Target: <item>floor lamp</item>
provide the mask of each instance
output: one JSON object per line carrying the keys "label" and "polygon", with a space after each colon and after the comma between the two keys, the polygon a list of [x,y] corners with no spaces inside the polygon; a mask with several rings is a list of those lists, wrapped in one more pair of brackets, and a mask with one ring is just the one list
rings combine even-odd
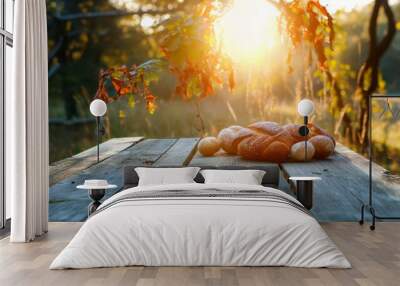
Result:
{"label": "floor lamp", "polygon": [[307,99],[302,99],[298,104],[298,113],[302,116],[304,120],[304,124],[299,129],[299,134],[304,137],[305,137],[305,155],[304,160],[307,161],[307,140],[309,132],[308,124],[308,120],[309,116],[313,113],[315,108],[314,104],[311,100]]}
{"label": "floor lamp", "polygon": [[104,128],[101,124],[101,117],[105,114],[107,110],[107,106],[105,102],[104,101],[99,99],[96,99],[91,102],[90,107],[90,111],[92,115],[96,117],[97,129],[97,163],[99,163],[99,152],[100,138],[105,132]]}
{"label": "floor lamp", "polygon": [[[400,98],[396,95],[391,95],[373,94],[369,96],[368,112],[369,116],[368,127],[368,146],[369,168],[369,199],[367,204],[363,203],[361,207],[361,218],[359,222],[361,225],[364,224],[365,216],[364,212],[369,210],[372,218],[372,223],[370,226],[370,230],[375,230],[376,219],[383,220],[400,220],[400,217],[393,217],[381,216],[377,215],[373,202],[373,153],[372,122],[373,110],[372,105],[374,99],[386,99],[387,101],[391,98]],[[386,109],[381,115],[381,116],[386,113]],[[390,106],[388,106],[388,110],[391,110]],[[393,115],[394,119],[398,116]],[[387,104],[389,105],[389,101]]]}

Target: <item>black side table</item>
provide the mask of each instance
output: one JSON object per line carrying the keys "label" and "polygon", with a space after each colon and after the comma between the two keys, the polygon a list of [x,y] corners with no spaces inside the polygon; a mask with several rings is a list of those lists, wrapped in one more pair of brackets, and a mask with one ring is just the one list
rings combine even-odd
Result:
{"label": "black side table", "polygon": [[301,202],[308,210],[312,209],[313,205],[313,182],[322,179],[319,177],[290,177],[289,180],[296,182],[296,194],[297,200]]}

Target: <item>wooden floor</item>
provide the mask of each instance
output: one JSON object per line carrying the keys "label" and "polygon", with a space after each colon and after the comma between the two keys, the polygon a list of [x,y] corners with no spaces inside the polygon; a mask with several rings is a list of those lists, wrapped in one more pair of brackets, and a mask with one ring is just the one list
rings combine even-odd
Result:
{"label": "wooden floor", "polygon": [[50,223],[50,230],[48,234],[32,243],[26,244],[10,244],[7,238],[0,241],[0,286],[37,285],[66,285],[70,286],[79,285],[131,285],[144,286],[165,285],[169,286],[192,285],[260,286],[265,285],[347,285],[380,285],[384,286],[399,285],[400,261],[400,223],[379,223],[375,232],[369,231],[368,226],[360,226],[355,223],[343,222],[321,224],[331,238],[335,242],[352,264],[353,268],[348,270],[336,269],[312,269],[277,267],[136,267],[78,270],[48,270],[48,266],[55,257],[70,240],[79,228],[82,223]]}

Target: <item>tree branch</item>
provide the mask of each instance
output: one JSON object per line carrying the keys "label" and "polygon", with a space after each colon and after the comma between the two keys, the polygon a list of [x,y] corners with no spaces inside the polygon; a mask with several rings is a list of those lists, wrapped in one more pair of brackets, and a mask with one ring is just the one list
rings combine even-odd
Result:
{"label": "tree branch", "polygon": [[[94,12],[76,13],[64,15],[61,15],[61,13],[58,13],[54,16],[57,20],[62,21],[76,20],[103,17],[115,17],[135,15],[139,16],[148,15],[158,15],[178,12],[185,2],[181,2],[183,3],[177,7],[172,9],[158,10],[142,10],[130,11],[118,10],[99,12]],[[279,9],[281,6],[279,2],[272,0],[265,0],[269,3]]]}
{"label": "tree branch", "polygon": [[377,50],[378,57],[382,57],[383,55],[387,50],[390,46],[395,36],[396,32],[396,20],[393,12],[388,2],[388,0],[382,0],[382,6],[388,22],[388,30],[384,38],[383,38],[378,46],[378,52]]}
{"label": "tree branch", "polygon": [[375,0],[372,12],[369,23],[368,32],[370,40],[368,54],[367,58],[365,62],[360,69],[357,80],[357,86],[361,88],[364,92],[364,86],[365,76],[367,72],[370,68],[372,64],[372,60],[375,56],[377,43],[377,36],[376,31],[377,21],[381,4],[381,0]]}
{"label": "tree branch", "polygon": [[[369,102],[368,97],[379,88],[379,66],[382,58],[390,46],[396,33],[396,21],[392,10],[389,4],[388,0],[375,0],[369,24],[369,34],[370,42],[368,56],[364,64],[360,69],[357,81],[357,88],[361,93],[360,110],[357,134],[360,140],[362,147],[366,149],[368,138],[368,125],[369,115],[368,111],[369,107]],[[379,42],[377,30],[378,28],[378,17],[381,8],[383,8],[387,22],[388,28],[383,37]],[[369,82],[366,82],[366,76],[370,71],[369,78]]]}
{"label": "tree branch", "polygon": [[102,17],[116,17],[134,15],[140,16],[147,15],[157,15],[177,12],[177,10],[175,9],[170,9],[166,10],[153,10],[145,11],[141,10],[135,11],[123,11],[119,10],[99,12],[93,12],[77,13],[65,15],[56,15],[55,17],[60,21],[65,21],[85,19],[90,19]]}
{"label": "tree branch", "polygon": [[[380,0],[380,4],[383,9],[388,22],[388,28],[386,33],[380,42],[375,44],[375,50],[371,59],[370,67],[372,68],[371,73],[371,82],[369,87],[366,91],[366,94],[370,94],[374,92],[378,88],[379,82],[379,64],[381,59],[390,46],[393,40],[396,33],[396,21],[393,12],[388,3],[388,0]],[[375,28],[375,37],[377,37],[376,30]]]}

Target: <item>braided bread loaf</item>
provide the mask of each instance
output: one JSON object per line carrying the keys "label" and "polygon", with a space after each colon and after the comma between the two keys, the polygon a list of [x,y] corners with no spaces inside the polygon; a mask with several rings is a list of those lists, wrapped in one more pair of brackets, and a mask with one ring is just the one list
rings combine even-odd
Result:
{"label": "braided bread loaf", "polygon": [[287,143],[285,139],[279,137],[284,137],[287,135],[279,133],[279,134],[271,136],[267,135],[254,135],[240,142],[238,148],[238,154],[246,159],[253,160],[258,160],[274,162],[283,162],[287,160],[289,155],[291,145]]}
{"label": "braided bread loaf", "polygon": [[294,143],[289,133],[275,122],[261,121],[249,125],[249,129],[250,129],[257,133],[241,141],[238,146],[238,154],[242,156],[243,158],[253,160],[258,160],[276,162],[283,162],[287,160],[289,155],[291,145]]}
{"label": "braided bread loaf", "polygon": [[[295,160],[302,160],[306,158],[299,156],[289,156],[299,152],[297,144],[294,148],[292,146],[306,139],[299,134],[299,129],[302,125],[290,124],[282,126],[274,122],[266,121],[261,121],[249,125],[247,128],[235,125],[221,130],[217,138],[221,142],[221,146],[227,153],[232,154],[239,155],[246,159],[253,160],[269,161],[278,163],[287,161],[290,157]],[[309,124],[310,134],[307,136],[310,141],[310,148],[314,148],[314,152],[309,154],[315,154],[315,158],[321,159],[326,158],[334,152],[335,142],[334,138],[325,131],[313,124]]]}
{"label": "braided bread loaf", "polygon": [[217,137],[221,144],[222,149],[229,154],[237,154],[237,147],[241,140],[242,140],[254,134],[255,133],[251,130],[247,128],[242,128],[244,127],[234,125],[227,128],[223,129],[219,132],[218,137]]}

